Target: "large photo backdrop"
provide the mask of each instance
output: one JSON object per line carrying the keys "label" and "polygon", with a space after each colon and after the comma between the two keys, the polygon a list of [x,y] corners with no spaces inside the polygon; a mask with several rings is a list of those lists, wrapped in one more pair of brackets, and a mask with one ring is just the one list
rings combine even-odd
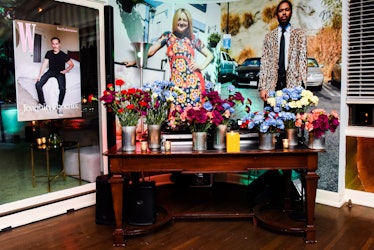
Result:
{"label": "large photo backdrop", "polygon": [[[135,60],[135,53],[132,42],[145,42],[152,43],[158,39],[164,32],[172,30],[172,22],[175,11],[180,8],[186,8],[191,14],[194,35],[199,38],[215,57],[210,64],[202,73],[206,81],[214,82],[217,90],[224,96],[228,95],[227,88],[232,85],[247,98],[252,100],[251,110],[259,110],[263,108],[263,104],[258,95],[256,73],[253,79],[249,79],[250,70],[246,72],[248,79],[242,79],[238,77],[238,73],[247,59],[261,58],[263,40],[267,32],[277,27],[278,23],[274,15],[278,0],[260,1],[235,1],[231,2],[203,4],[173,3],[158,1],[148,1],[144,4],[138,4],[130,8],[121,4],[125,1],[113,1],[115,8],[114,22],[117,24],[114,31],[115,41],[115,61],[120,62]],[[307,34],[308,44],[308,57],[315,59],[319,63],[316,67],[322,70],[323,76],[323,84],[319,87],[310,89],[321,99],[318,106],[329,111],[333,109],[339,112],[340,104],[340,90],[331,84],[331,72],[336,63],[340,61],[342,44],[341,35],[341,0],[293,0],[293,14],[291,20],[291,25],[305,29]],[[319,189],[338,191],[339,145],[339,131],[327,134],[327,152],[320,154],[318,171],[320,176]],[[169,79],[171,75],[167,55],[166,45],[148,60],[147,68],[165,71],[164,79]],[[134,78],[123,73],[115,75],[131,85]],[[205,57],[200,53],[196,52],[194,58],[198,63],[202,63]],[[211,41],[214,33],[218,33],[220,39],[215,46]],[[309,73],[308,78],[313,78],[313,74]],[[238,110],[238,117],[243,111]]]}

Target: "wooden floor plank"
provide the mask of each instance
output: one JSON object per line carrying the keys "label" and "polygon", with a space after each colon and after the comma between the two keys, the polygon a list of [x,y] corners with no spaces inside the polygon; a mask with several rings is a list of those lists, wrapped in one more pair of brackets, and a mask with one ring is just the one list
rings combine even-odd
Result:
{"label": "wooden floor plank", "polygon": [[[177,220],[152,233],[138,236],[132,236],[127,239],[125,249],[133,250],[146,249],[228,249],[334,249],[374,249],[374,209],[353,204],[352,208],[345,206],[338,208],[317,204],[315,218],[317,244],[305,244],[302,237],[293,235],[281,234],[259,227],[254,226],[251,220],[219,220],[215,219],[209,220]],[[1,250],[21,249],[25,250],[46,249],[123,249],[112,246],[112,233],[115,226],[105,225],[99,225],[95,223],[95,205],[74,212],[24,226],[0,233]],[[194,207],[188,204],[180,204],[180,208],[197,209],[210,207],[205,202],[196,197],[199,202]],[[182,197],[171,196],[168,202],[177,200],[181,203]],[[232,209],[232,197],[225,205]],[[241,208],[246,210],[246,204],[239,202]],[[172,189],[169,194],[175,194]],[[166,195],[163,199],[168,199]]]}

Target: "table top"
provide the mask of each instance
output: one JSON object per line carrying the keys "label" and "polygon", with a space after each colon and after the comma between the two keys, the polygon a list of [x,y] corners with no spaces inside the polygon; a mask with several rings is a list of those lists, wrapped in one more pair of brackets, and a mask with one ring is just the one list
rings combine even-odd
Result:
{"label": "table top", "polygon": [[240,151],[238,152],[227,152],[226,149],[222,150],[211,149],[200,151],[194,151],[190,145],[186,145],[184,144],[176,146],[172,144],[170,151],[166,151],[163,147],[159,150],[151,151],[153,150],[141,151],[139,143],[137,143],[135,151],[122,151],[121,148],[113,147],[103,153],[105,156],[116,157],[124,157],[128,156],[135,157],[143,157],[161,155],[159,156],[170,155],[192,155],[220,155],[224,154],[237,155],[246,154],[244,155],[253,154],[253,155],[260,154],[299,154],[324,152],[325,150],[310,149],[305,145],[300,145],[293,147],[289,147],[288,149],[284,149],[281,147],[277,147],[273,150],[262,150],[258,149],[258,144],[254,143],[245,144],[241,144]]}
{"label": "table top", "polygon": [[109,157],[110,161],[110,173],[138,172],[145,171],[154,172],[160,171],[167,172],[175,171],[180,172],[207,172],[211,173],[220,172],[245,172],[251,169],[296,169],[305,168],[314,172],[318,167],[318,153],[325,150],[318,150],[310,149],[303,145],[288,149],[278,148],[274,150],[259,150],[257,144],[250,144],[246,145],[242,145],[240,152],[227,152],[224,150],[215,150],[193,151],[191,146],[172,146],[171,151],[167,151],[163,150],[142,152],[140,149],[132,152],[124,152],[114,147],[103,153],[104,155]]}

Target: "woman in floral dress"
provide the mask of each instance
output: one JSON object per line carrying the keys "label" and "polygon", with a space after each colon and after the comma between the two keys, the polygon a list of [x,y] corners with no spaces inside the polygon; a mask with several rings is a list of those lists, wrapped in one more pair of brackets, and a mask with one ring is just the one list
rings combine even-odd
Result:
{"label": "woman in floral dress", "polygon": [[[205,90],[205,82],[201,70],[205,69],[213,59],[213,55],[200,39],[196,38],[193,34],[192,19],[190,12],[184,8],[180,8],[174,13],[172,28],[172,32],[169,31],[162,34],[158,40],[153,43],[148,52],[148,56],[150,57],[156,53],[161,48],[166,45],[167,49],[166,54],[170,64],[171,74],[171,78],[170,80],[174,82],[176,86],[180,87],[185,93],[179,97],[175,104],[179,105],[183,108],[189,104],[192,104],[200,100],[200,93]],[[195,60],[195,49],[205,56],[205,60],[199,65]]]}

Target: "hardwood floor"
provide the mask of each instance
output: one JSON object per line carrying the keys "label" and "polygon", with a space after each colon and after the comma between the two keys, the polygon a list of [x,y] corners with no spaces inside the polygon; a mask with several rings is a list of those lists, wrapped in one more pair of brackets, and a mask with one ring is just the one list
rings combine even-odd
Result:
{"label": "hardwood floor", "polygon": [[[346,205],[340,208],[336,208],[317,204],[315,216],[316,234],[317,244],[305,244],[301,236],[276,233],[263,228],[254,226],[251,219],[239,220],[232,219],[228,220],[177,220],[165,226],[154,232],[145,235],[128,237],[125,249],[218,249],[374,249],[374,209],[353,204],[351,208]],[[112,232],[115,227],[108,225],[99,225],[95,223],[96,207],[92,206],[56,217],[0,233],[1,250],[12,249],[70,249],[121,249],[121,247],[112,247]],[[229,209],[237,208],[242,211],[248,209],[248,202],[243,202],[244,199],[236,199],[247,196],[245,190],[230,187],[230,193],[213,192],[208,188],[200,188],[190,189],[180,195],[176,195],[177,189],[163,186],[162,190],[157,191],[158,202],[174,204],[174,211],[179,209],[188,210],[204,209],[208,210],[212,208]],[[207,201],[205,194],[214,201]]]}

